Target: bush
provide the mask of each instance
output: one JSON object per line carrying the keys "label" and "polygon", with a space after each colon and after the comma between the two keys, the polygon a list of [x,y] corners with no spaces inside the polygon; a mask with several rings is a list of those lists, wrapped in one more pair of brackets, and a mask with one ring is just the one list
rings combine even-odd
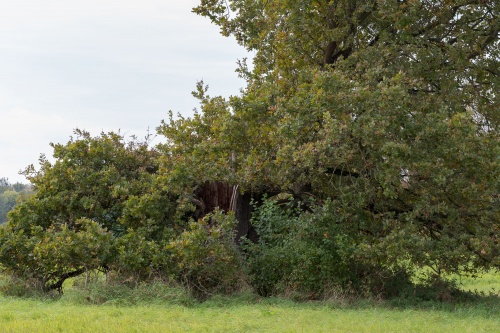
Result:
{"label": "bush", "polygon": [[149,147],[147,142],[140,142],[135,139],[127,142],[122,135],[114,133],[104,133],[94,138],[86,131],[74,130],[77,137],[66,144],[53,144],[55,163],[41,157],[39,171],[30,166],[24,172],[34,187],[36,193],[18,204],[9,214],[9,222],[0,227],[0,261],[5,273],[42,284],[45,290],[60,290],[65,280],[95,269],[115,270],[123,274],[125,280],[141,281],[155,276],[159,271],[168,273],[168,254],[163,251],[164,246],[180,233],[176,219],[178,195],[157,189],[154,183],[158,166],[157,152]]}
{"label": "bush", "polygon": [[141,230],[135,230],[129,229],[124,235],[116,239],[114,243],[115,256],[109,268],[117,278],[124,282],[136,284],[143,281],[149,280],[160,275],[168,275],[168,266],[166,262],[169,258],[168,252],[162,250],[161,243],[147,239],[141,232]]}
{"label": "bush", "polygon": [[107,262],[111,252],[112,235],[92,220],[81,218],[76,223],[76,227],[71,229],[64,225],[55,225],[45,231],[39,227],[33,227],[31,238],[27,237],[21,232],[16,232],[15,228],[9,225],[2,229],[2,239],[0,257],[5,267],[5,272],[28,281],[35,281],[46,290],[61,290],[63,284],[66,279],[81,274],[86,271],[101,267],[103,262]]}
{"label": "bush", "polygon": [[189,229],[185,231],[174,241],[169,244],[167,248],[172,254],[177,270],[177,279],[184,285],[198,298],[205,298],[210,295],[218,293],[231,293],[237,290],[241,284],[242,278],[239,252],[234,242],[234,230],[237,222],[232,214],[227,215],[220,211],[216,210],[199,221],[191,223]]}
{"label": "bush", "polygon": [[265,296],[292,292],[298,292],[312,298],[317,297],[325,292],[327,288],[346,286],[351,279],[349,259],[350,243],[338,229],[336,225],[326,219],[327,215],[323,208],[316,207],[312,213],[302,212],[300,207],[294,207],[292,201],[282,207],[274,201],[266,199],[262,205],[254,213],[252,222],[259,236],[259,242],[255,244],[248,242],[244,242],[244,248],[247,254],[247,262],[252,283],[258,293]]}
{"label": "bush", "polygon": [[350,293],[390,296],[409,285],[409,275],[403,270],[395,271],[357,259],[357,242],[349,227],[337,222],[335,216],[335,203],[327,202],[320,206],[313,206],[307,211],[291,201],[283,206],[272,200],[265,200],[261,206],[255,209],[252,222],[259,236],[259,243],[244,242],[244,247],[247,257],[247,265],[252,284],[258,293],[265,296],[282,294],[301,298],[312,299],[324,297],[339,293],[343,294]]}

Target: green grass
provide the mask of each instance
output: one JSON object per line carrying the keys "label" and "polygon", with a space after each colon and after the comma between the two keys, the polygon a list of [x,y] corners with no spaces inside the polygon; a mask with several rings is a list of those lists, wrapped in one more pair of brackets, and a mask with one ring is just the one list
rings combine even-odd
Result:
{"label": "green grass", "polygon": [[68,304],[63,301],[42,301],[2,298],[0,302],[0,332],[189,332],[475,332],[498,332],[500,327],[500,312],[483,309],[479,310],[467,307],[458,307],[453,310],[411,309],[394,309],[372,306],[364,308],[337,308],[323,304],[299,304],[276,300],[269,300],[259,303],[246,304],[242,303],[223,305],[217,302],[209,302],[190,307],[174,305],[148,305],[144,304],[132,306],[99,306]]}
{"label": "green grass", "polygon": [[[109,290],[97,289],[86,293],[69,288],[64,296],[58,300],[13,298],[0,296],[0,332],[189,332],[414,332],[500,332],[500,298],[491,296],[476,297],[467,303],[443,303],[435,301],[418,304],[401,302],[360,301],[353,303],[340,300],[312,303],[297,303],[277,298],[263,299],[250,293],[234,297],[215,297],[203,303],[193,301],[180,289],[157,285],[139,292],[117,288]],[[486,292],[500,283],[500,274],[490,273],[477,280],[462,279],[463,288],[472,288]],[[168,295],[164,297],[140,296],[148,293]]]}
{"label": "green grass", "polygon": [[500,272],[490,272],[481,275],[480,277],[475,279],[470,277],[464,278],[459,279],[459,285],[462,290],[487,294],[491,294],[495,295],[500,296]]}

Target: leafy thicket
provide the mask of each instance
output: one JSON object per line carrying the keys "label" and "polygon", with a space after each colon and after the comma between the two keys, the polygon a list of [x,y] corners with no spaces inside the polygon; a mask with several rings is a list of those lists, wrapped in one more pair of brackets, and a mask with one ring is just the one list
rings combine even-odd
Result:
{"label": "leafy thicket", "polygon": [[312,297],[329,289],[340,288],[346,289],[357,277],[355,273],[355,263],[351,264],[349,261],[355,249],[353,240],[339,230],[338,226],[331,223],[333,215],[329,211],[329,204],[322,207],[315,207],[312,213],[301,214],[300,207],[294,207],[290,200],[284,207],[279,205],[275,201],[267,200],[264,204],[257,208],[253,217],[253,223],[260,237],[258,243],[247,242],[244,247],[247,252],[247,262],[252,283],[260,294],[267,295],[298,292],[308,294]]}
{"label": "leafy thicket", "polygon": [[[95,138],[85,131],[75,130],[77,137],[64,145],[60,144],[53,145],[55,162],[51,163],[42,156],[40,169],[36,170],[31,166],[26,169],[25,174],[34,186],[35,194],[17,205],[9,216],[9,222],[0,231],[0,261],[5,271],[41,286],[46,290],[61,289],[65,280],[94,270],[110,272],[120,281],[138,282],[152,278],[176,278],[189,287],[201,288],[204,293],[219,291],[223,278],[228,288],[239,276],[232,274],[226,270],[239,264],[232,236],[234,218],[216,213],[205,218],[206,223],[197,225],[190,218],[191,206],[184,204],[182,193],[166,188],[157,181],[159,165],[157,149],[147,147],[147,142],[131,141],[127,143],[121,135],[114,133],[103,133]],[[213,274],[204,276],[205,270],[213,270]],[[205,264],[198,267],[200,260],[206,260]],[[223,273],[224,277],[216,278]]]}
{"label": "leafy thicket", "polygon": [[[332,288],[394,292],[420,267],[427,267],[435,273],[473,273],[500,266],[500,127],[499,96],[500,78],[499,3],[490,1],[382,1],[378,0],[300,1],[203,0],[193,11],[210,19],[255,55],[251,69],[241,60],[237,72],[248,81],[240,96],[227,99],[209,96],[202,81],[193,94],[200,100],[202,112],[190,118],[172,117],[157,128],[167,141],[156,147],[134,141],[126,144],[121,136],[112,133],[93,138],[85,132],[77,132],[78,138],[63,145],[54,145],[55,164],[42,159],[40,171],[26,170],[37,194],[14,208],[8,224],[0,230],[0,261],[6,271],[43,282],[47,288],[58,287],[66,278],[94,268],[118,272],[122,278],[145,279],[158,275],[172,277],[202,293],[234,291],[243,271],[260,294],[272,294],[298,291],[317,298]],[[244,263],[233,245],[234,216],[219,211],[195,222],[195,208],[204,206],[195,196],[207,182],[224,183],[256,199],[251,219],[260,241],[243,243]]]}

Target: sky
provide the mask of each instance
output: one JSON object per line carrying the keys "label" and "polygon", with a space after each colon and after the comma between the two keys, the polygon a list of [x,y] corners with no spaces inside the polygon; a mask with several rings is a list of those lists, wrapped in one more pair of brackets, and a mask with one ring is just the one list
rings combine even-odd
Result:
{"label": "sky", "polygon": [[193,115],[193,108],[198,108],[198,102],[191,94],[200,79],[210,86],[209,95],[236,96],[246,83],[235,74],[237,60],[249,57],[248,53],[231,38],[220,36],[218,28],[206,18],[192,14],[191,9],[200,1],[194,0],[0,0],[0,178],[7,177],[12,182],[28,182],[18,172],[30,164],[37,165],[41,153],[50,158],[52,150],[48,143],[67,143],[75,128],[85,129],[95,136],[102,131],[119,131],[126,136],[144,137],[148,131],[153,132],[163,119],[168,119],[168,110],[187,116]]}

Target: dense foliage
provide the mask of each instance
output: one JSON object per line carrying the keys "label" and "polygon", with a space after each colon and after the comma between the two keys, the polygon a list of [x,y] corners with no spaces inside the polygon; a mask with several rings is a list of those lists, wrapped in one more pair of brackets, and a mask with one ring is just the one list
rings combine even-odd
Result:
{"label": "dense foliage", "polygon": [[[113,273],[119,280],[135,282],[151,278],[174,276],[189,287],[201,289],[206,293],[221,289],[219,283],[210,281],[222,272],[227,272],[224,277],[228,287],[234,283],[226,270],[231,267],[238,267],[238,257],[232,236],[235,218],[217,213],[207,216],[198,226],[190,218],[191,207],[183,203],[182,196],[174,190],[165,189],[157,184],[158,152],[147,143],[134,140],[126,142],[121,135],[114,133],[103,133],[95,138],[85,131],[75,130],[76,139],[72,139],[66,144],[53,144],[55,162],[51,163],[42,156],[40,171],[31,166],[24,172],[34,187],[36,193],[15,207],[9,216],[9,223],[0,230],[0,259],[5,271],[40,285],[45,289],[60,289],[66,279],[94,270]],[[206,269],[213,269],[215,274],[203,277],[204,268],[197,267],[198,260],[207,260]]]}
{"label": "dense foliage", "polygon": [[[255,52],[252,70],[241,60],[238,71],[247,81],[247,87],[237,98],[210,97],[202,81],[194,92],[203,109],[191,118],[172,117],[157,129],[167,142],[156,147],[133,140],[127,144],[119,134],[108,133],[95,138],[82,131],[66,145],[54,145],[54,165],[42,158],[40,171],[28,167],[26,174],[37,192],[13,210],[8,224],[0,230],[0,261],[6,271],[42,282],[46,288],[59,288],[66,278],[93,269],[117,272],[120,278],[138,280],[156,276],[171,277],[203,293],[232,291],[245,272],[254,288],[263,295],[299,291],[316,298],[334,288],[388,292],[407,280],[416,268],[428,267],[435,273],[474,273],[500,265],[500,99],[499,6],[497,2],[469,0],[451,1],[404,1],[388,0],[295,1],[203,0],[194,11],[209,18],[249,50]],[[195,197],[207,183],[226,183],[235,195],[249,192],[254,198],[252,222],[260,241],[243,243],[244,263],[233,245],[235,218],[218,210],[204,217],[199,212],[204,203]]]}
{"label": "dense foliage", "polygon": [[321,205],[328,202],[336,213],[330,222],[339,225],[340,232],[355,239],[359,260],[398,269],[410,262],[415,265],[432,267],[437,273],[469,271],[499,265],[500,191],[499,99],[500,77],[499,6],[497,2],[473,1],[291,1],[203,1],[195,10],[220,26],[223,34],[232,35],[243,45],[256,53],[252,72],[242,64],[240,71],[249,82],[241,97],[230,99],[225,105],[217,99],[203,98],[206,112],[197,119],[175,123],[179,135],[189,132],[196,133],[192,152],[197,155],[199,147],[211,143],[211,150],[223,165],[229,151],[236,153],[235,167],[226,171],[247,189],[290,193],[303,201],[312,197]]}

